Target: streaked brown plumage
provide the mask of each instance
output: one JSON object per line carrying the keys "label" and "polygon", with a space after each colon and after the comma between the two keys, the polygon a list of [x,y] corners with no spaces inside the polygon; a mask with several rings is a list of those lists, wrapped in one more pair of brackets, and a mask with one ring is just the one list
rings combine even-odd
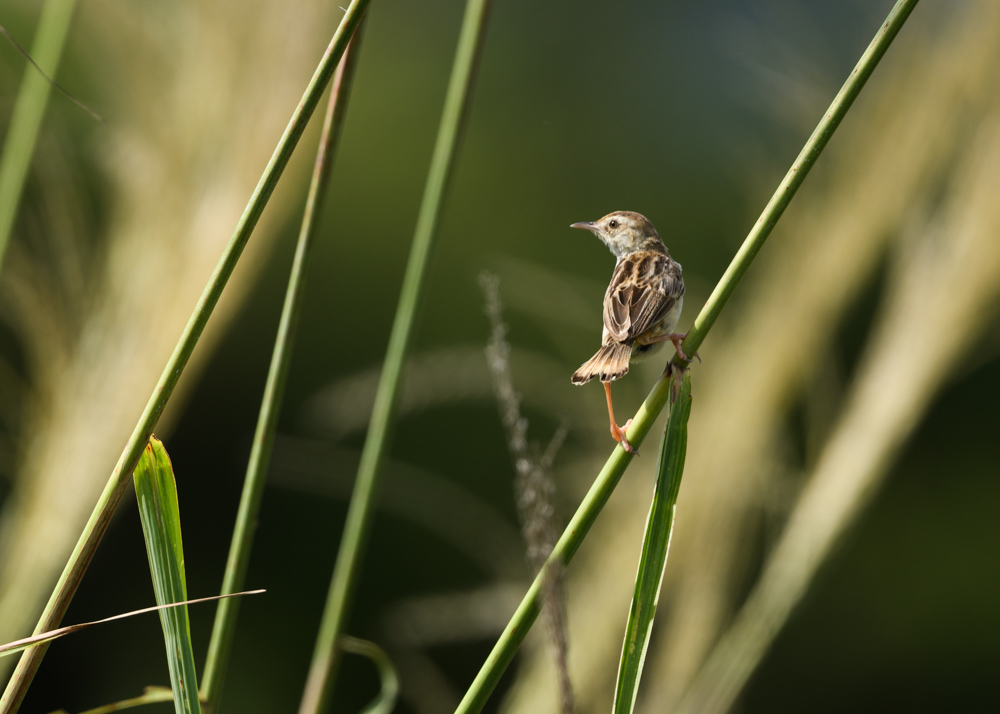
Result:
{"label": "streaked brown plumage", "polygon": [[634,451],[624,434],[630,422],[620,429],[615,422],[610,393],[610,383],[628,373],[630,361],[645,358],[661,349],[665,341],[671,341],[683,359],[687,359],[679,347],[685,335],[673,333],[679,319],[683,303],[684,283],[680,264],[673,260],[651,222],[639,213],[620,211],[609,214],[595,222],[575,223],[572,227],[590,230],[607,245],[618,260],[604,299],[602,346],[595,355],[578,369],[571,378],[574,384],[584,384],[597,376],[605,385],[612,435],[629,453]]}

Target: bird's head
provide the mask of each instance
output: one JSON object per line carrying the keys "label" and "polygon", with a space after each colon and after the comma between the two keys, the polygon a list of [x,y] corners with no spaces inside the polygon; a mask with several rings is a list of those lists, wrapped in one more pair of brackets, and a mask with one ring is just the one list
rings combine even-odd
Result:
{"label": "bird's head", "polygon": [[618,211],[608,214],[596,221],[573,223],[571,227],[589,230],[604,242],[618,259],[637,251],[650,250],[667,253],[667,251],[654,226],[646,217],[638,213],[629,211]]}

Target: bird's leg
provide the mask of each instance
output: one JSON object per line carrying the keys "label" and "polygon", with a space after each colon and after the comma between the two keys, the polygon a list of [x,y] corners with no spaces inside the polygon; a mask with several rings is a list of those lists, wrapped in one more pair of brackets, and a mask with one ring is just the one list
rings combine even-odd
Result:
{"label": "bird's leg", "polygon": [[[687,337],[687,333],[669,333],[649,339],[647,343],[666,341],[670,341],[673,345],[679,357],[686,362],[691,362],[693,358],[687,356],[684,352],[681,346],[682,341]],[[700,363],[701,359],[697,351],[694,356]]]}
{"label": "bird's leg", "polygon": [[605,390],[608,406],[610,425],[610,429],[612,437],[621,444],[623,449],[628,453],[639,454],[638,450],[631,446],[626,437],[625,433],[632,420],[630,419],[625,423],[624,427],[618,427],[614,416],[610,388],[610,382],[602,382]]}

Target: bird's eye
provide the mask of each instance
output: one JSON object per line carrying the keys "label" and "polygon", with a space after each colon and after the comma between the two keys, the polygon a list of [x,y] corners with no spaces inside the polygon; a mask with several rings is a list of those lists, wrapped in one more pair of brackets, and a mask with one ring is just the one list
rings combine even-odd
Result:
{"label": "bird's eye", "polygon": [[612,219],[608,224],[610,228],[614,229],[618,227],[618,221],[614,219]]}

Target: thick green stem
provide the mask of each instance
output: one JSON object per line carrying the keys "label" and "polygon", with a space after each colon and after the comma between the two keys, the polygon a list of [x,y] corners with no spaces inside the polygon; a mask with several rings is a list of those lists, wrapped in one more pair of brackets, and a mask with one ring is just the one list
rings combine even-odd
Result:
{"label": "thick green stem", "polygon": [[[802,182],[916,4],[918,0],[898,0],[782,181],[695,321],[683,344],[683,350],[688,355],[696,352]],[[465,714],[480,711],[539,613],[541,574],[532,584],[456,711]],[[567,565],[597,517],[631,460],[631,456],[618,446],[608,460],[551,554],[548,561]],[[667,401],[670,380],[668,372],[657,382],[638,411],[627,433],[628,442],[639,446]],[[685,366],[676,355],[672,363],[679,367]]]}
{"label": "thick green stem", "polygon": [[30,55],[39,68],[27,63],[0,158],[0,262],[1,266],[38,136],[51,90],[50,82],[41,74],[40,69],[51,77],[55,75],[68,32],[76,0],[47,0],[44,4]]}
{"label": "thick green stem", "polygon": [[[336,32],[280,140],[253,194],[165,368],[58,581],[34,632],[50,630],[58,626],[93,556],[128,483],[131,474],[159,417],[180,377],[265,206],[347,46],[368,4],[368,0],[353,0]],[[45,644],[26,652],[21,658],[0,700],[0,714],[6,714],[17,710],[47,649]]]}
{"label": "thick green stem", "polygon": [[328,595],[299,714],[316,714],[324,709],[331,695],[338,657],[337,641],[343,633],[357,579],[361,557],[366,545],[377,498],[381,465],[395,417],[400,375],[412,336],[421,298],[424,279],[440,212],[454,160],[456,148],[467,110],[478,58],[485,34],[490,0],[468,0],[442,116],[384,363]]}
{"label": "thick green stem", "polygon": [[[360,33],[356,35],[338,67],[334,77],[299,236],[287,288],[249,460],[221,592],[226,595],[243,589],[264,488],[301,308],[305,282],[305,271],[312,251],[320,209],[324,198],[346,108]],[[218,713],[224,677],[230,654],[240,602],[240,598],[228,598],[220,601],[216,614],[203,677],[202,696],[211,712]]]}

